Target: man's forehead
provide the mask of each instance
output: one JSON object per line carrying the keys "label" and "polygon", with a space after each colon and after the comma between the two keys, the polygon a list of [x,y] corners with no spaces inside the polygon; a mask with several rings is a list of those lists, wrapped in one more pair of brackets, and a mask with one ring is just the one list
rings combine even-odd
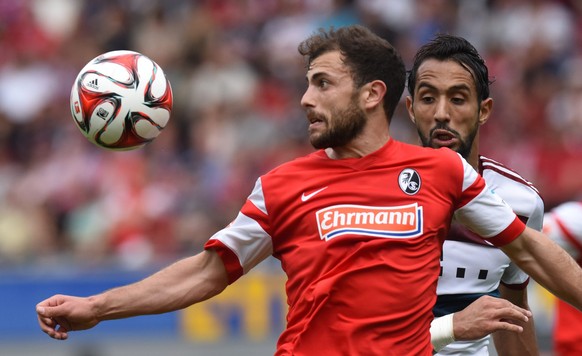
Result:
{"label": "man's forehead", "polygon": [[470,70],[454,60],[447,60],[443,61],[435,59],[428,59],[422,63],[419,67],[417,75],[417,83],[437,81],[440,82],[453,82],[458,84],[462,83],[470,87],[474,88],[475,86],[473,75]]}
{"label": "man's forehead", "polygon": [[309,64],[307,75],[312,75],[316,72],[331,72],[344,73],[348,72],[348,68],[343,61],[343,59],[339,51],[331,51],[323,54],[312,60]]}

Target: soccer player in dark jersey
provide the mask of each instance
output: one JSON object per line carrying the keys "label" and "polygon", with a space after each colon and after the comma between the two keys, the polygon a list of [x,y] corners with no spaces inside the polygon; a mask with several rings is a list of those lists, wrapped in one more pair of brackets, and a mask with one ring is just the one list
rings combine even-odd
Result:
{"label": "soccer player in dark jersey", "polygon": [[[493,100],[489,94],[489,79],[488,68],[476,49],[464,38],[451,35],[439,35],[418,50],[408,80],[409,95],[406,100],[409,115],[416,127],[423,146],[437,148],[446,147],[457,151],[481,174],[491,189],[502,198],[527,225],[541,231],[544,209],[544,204],[536,188],[517,173],[498,162],[479,154],[479,129],[489,119],[493,106]],[[483,295],[500,296],[525,309],[529,309],[527,301],[527,286],[529,278],[503,251],[488,243],[454,220],[443,246],[437,292],[438,296],[434,311],[436,317],[450,318]],[[504,355],[538,355],[533,317],[529,319],[522,333],[498,332],[493,335],[498,353]],[[488,355],[489,335],[476,340],[454,342],[440,351],[441,355]],[[433,323],[442,323],[445,319],[435,319]]]}
{"label": "soccer player in dark jersey", "polygon": [[[451,150],[438,150],[398,142],[390,137],[389,123],[404,90],[406,73],[401,57],[390,44],[362,26],[349,26],[315,33],[299,45],[299,51],[307,59],[306,90],[301,101],[309,123],[308,134],[315,152],[283,164],[258,178],[248,198],[231,224],[212,236],[201,253],[185,258],[138,282],[84,298],[57,294],[39,303],[36,309],[41,329],[54,339],[66,339],[71,331],[91,328],[105,320],[174,311],[213,297],[269,256],[278,258],[287,277],[286,289],[288,306],[287,324],[277,343],[275,355],[431,355],[430,324],[433,319],[441,247],[454,216],[489,242],[503,249],[521,268],[551,291],[582,309],[582,270],[567,253],[544,235],[526,226],[460,155]],[[508,309],[506,317],[525,321],[532,313],[517,307]],[[506,321],[508,330],[520,330],[520,326]]]}

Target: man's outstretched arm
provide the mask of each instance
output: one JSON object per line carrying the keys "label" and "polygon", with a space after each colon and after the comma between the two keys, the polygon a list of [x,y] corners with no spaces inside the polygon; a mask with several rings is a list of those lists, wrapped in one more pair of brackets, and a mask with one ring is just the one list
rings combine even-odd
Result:
{"label": "man's outstretched arm", "polygon": [[219,294],[228,284],[227,274],[221,258],[214,251],[204,251],[196,255],[183,259],[138,282],[109,290],[100,294],[88,297],[78,297],[62,295],[55,295],[37,304],[36,308],[39,325],[43,331],[53,338],[62,340],[67,339],[70,331],[90,329],[102,321],[143,315],[164,313],[181,309]]}

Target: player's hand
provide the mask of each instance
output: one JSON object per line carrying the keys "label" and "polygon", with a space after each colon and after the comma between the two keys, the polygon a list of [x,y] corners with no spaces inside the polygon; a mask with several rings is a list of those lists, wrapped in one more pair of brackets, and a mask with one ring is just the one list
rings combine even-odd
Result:
{"label": "player's hand", "polygon": [[514,332],[523,332],[523,327],[518,323],[525,323],[533,315],[530,311],[519,307],[504,299],[487,296],[483,296],[472,303],[463,310],[454,314],[453,321],[454,336],[455,340],[475,340],[486,336],[496,331],[504,330]]}
{"label": "player's hand", "polygon": [[99,320],[95,317],[94,308],[89,298],[83,298],[61,295],[56,295],[37,304],[36,309],[38,320],[41,330],[54,339],[63,340],[67,339],[69,331],[83,330],[91,328],[98,324]]}

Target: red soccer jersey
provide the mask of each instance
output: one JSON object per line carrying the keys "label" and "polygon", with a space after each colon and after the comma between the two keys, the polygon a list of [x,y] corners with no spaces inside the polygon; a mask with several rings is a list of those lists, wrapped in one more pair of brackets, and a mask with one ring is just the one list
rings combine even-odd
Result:
{"label": "red soccer jersey", "polygon": [[330,160],[323,150],[284,164],[258,179],[254,189],[234,221],[211,238],[205,247],[216,250],[224,261],[231,283],[271,254],[280,260],[288,279],[286,286],[289,308],[286,327],[278,342],[276,355],[400,355],[430,355],[432,351],[429,330],[436,293],[436,284],[439,271],[440,248],[454,213],[475,231],[498,246],[512,241],[525,227],[506,204],[487,188],[484,181],[456,152],[446,149],[423,148],[391,140],[383,148],[360,159]]}
{"label": "red soccer jersey", "polygon": [[[553,209],[544,216],[544,232],[551,238],[568,252],[582,266],[582,201],[570,201],[561,204]],[[565,302],[558,299],[553,333],[554,341],[554,350],[556,356],[570,356],[582,354],[582,312]]]}

